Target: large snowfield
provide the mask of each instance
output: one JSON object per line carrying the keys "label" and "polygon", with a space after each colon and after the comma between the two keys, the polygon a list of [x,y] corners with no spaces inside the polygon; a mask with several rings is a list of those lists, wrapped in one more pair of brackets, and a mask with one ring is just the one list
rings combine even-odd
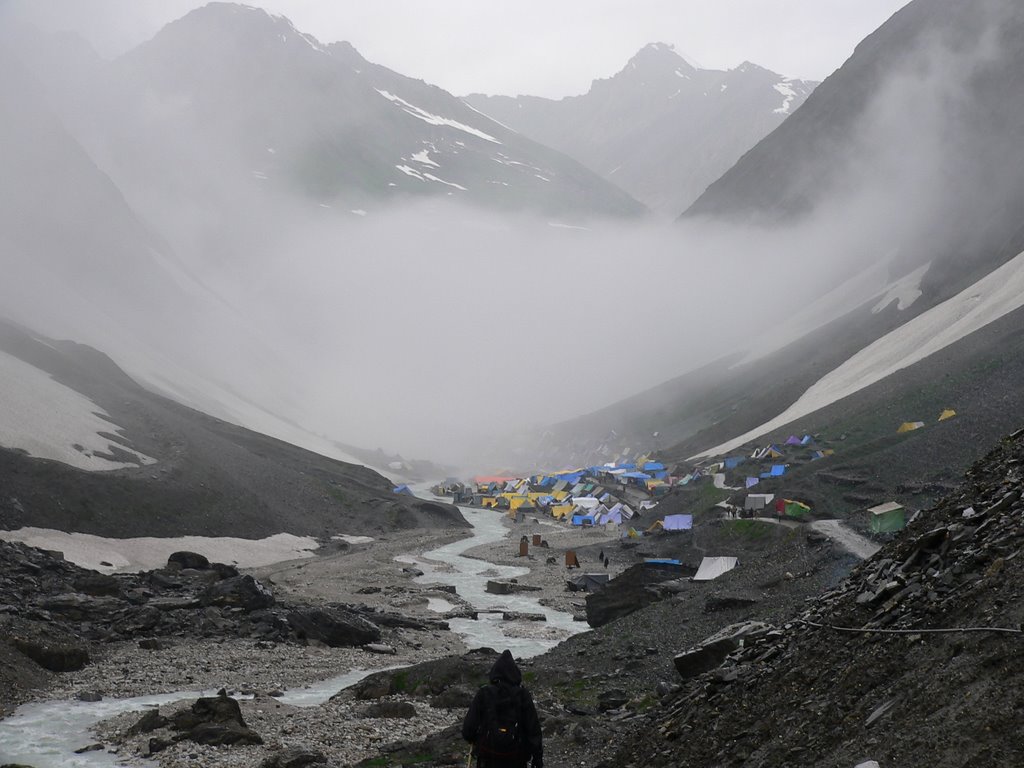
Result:
{"label": "large snowfield", "polygon": [[[895,372],[914,364],[993,322],[1024,305],[1024,252],[955,296],[919,315],[866,347],[816,382],[791,406],[774,418],[738,437],[709,449],[693,458],[700,458],[721,455],[873,384]],[[906,295],[909,286],[903,284],[902,295]]]}
{"label": "large snowfield", "polygon": [[257,540],[228,537],[210,537],[188,536],[173,538],[142,537],[138,538],[114,539],[79,533],[68,533],[56,530],[26,527],[13,531],[0,531],[0,539],[22,542],[30,546],[62,552],[66,560],[82,567],[108,573],[149,570],[165,566],[170,554],[179,551],[189,551],[204,555],[211,561],[232,564],[245,569],[296,559],[312,557],[319,545],[315,539],[283,533]]}
{"label": "large snowfield", "polygon": [[[99,433],[118,434],[120,430],[93,401],[56,381],[43,371],[4,352],[0,353],[0,446],[27,451],[33,457],[56,460],[84,470],[110,470],[155,463],[155,459],[130,449],[125,445]],[[112,447],[138,457],[138,463],[123,462],[97,454],[110,454]]]}

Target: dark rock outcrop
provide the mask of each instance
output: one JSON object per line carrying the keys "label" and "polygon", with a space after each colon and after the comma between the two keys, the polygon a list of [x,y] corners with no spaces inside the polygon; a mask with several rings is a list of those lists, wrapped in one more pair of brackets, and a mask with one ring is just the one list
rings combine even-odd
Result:
{"label": "dark rock outcrop", "polygon": [[66,672],[80,670],[89,663],[89,654],[87,648],[81,645],[48,644],[34,639],[15,639],[14,644],[17,649],[45,669],[54,672]]}
{"label": "dark rock outcrop", "polygon": [[318,609],[306,608],[292,611],[287,616],[288,623],[297,638],[307,642],[319,642],[332,647],[352,647],[379,642],[381,638],[381,630],[375,624],[357,614],[337,608]]}
{"label": "dark rock outcrop", "polygon": [[678,566],[646,563],[640,563],[625,570],[617,577],[609,581],[601,591],[586,595],[586,612],[588,625],[597,628],[659,600],[663,599],[665,593],[649,588],[659,583],[676,579],[683,575],[692,575],[696,571]]}
{"label": "dark rock outcrop", "polygon": [[210,585],[199,597],[201,603],[205,606],[239,607],[246,611],[253,611],[270,607],[274,605],[274,597],[270,590],[251,576],[247,575],[225,579]]}

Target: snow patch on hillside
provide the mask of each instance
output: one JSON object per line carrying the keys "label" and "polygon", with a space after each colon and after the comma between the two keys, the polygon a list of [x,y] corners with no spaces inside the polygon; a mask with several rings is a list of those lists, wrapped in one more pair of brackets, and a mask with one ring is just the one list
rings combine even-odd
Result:
{"label": "snow patch on hillside", "polygon": [[498,139],[484,132],[458,121],[432,114],[416,106],[385,90],[375,89],[385,98],[401,107],[406,113],[431,125],[451,127],[469,134],[496,144],[503,144]]}
{"label": "snow patch on hillside", "polygon": [[231,564],[241,568],[252,568],[290,560],[312,557],[319,544],[315,539],[283,533],[256,540],[228,537],[211,537],[187,536],[172,538],[141,537],[137,538],[108,538],[80,533],[69,533],[56,530],[27,527],[12,531],[0,531],[0,539],[25,543],[29,546],[62,552],[66,560],[82,567],[107,573],[150,570],[166,566],[169,557],[173,552],[188,551],[203,555],[211,561]]}
{"label": "snow patch on hillside", "polygon": [[738,437],[695,456],[699,458],[720,455],[869,386],[899,370],[909,367],[1024,305],[1024,252],[955,296],[923,313],[864,348],[810,387],[795,403],[773,419]]}
{"label": "snow patch on hillside", "polygon": [[[100,434],[117,435],[121,430],[109,420],[109,416],[90,399],[58,382],[41,370],[5,352],[0,353],[0,446],[24,450],[34,457],[55,460],[84,470],[97,471],[111,470],[156,463],[154,459],[131,449],[117,440]],[[138,460],[131,462],[118,461],[112,454],[113,449],[126,452]]]}
{"label": "snow patch on hillside", "polygon": [[910,307],[922,294],[920,287],[921,280],[930,267],[931,261],[891,284],[883,297],[872,309],[872,313],[876,314],[890,305],[893,301],[897,301],[897,309],[901,311]]}

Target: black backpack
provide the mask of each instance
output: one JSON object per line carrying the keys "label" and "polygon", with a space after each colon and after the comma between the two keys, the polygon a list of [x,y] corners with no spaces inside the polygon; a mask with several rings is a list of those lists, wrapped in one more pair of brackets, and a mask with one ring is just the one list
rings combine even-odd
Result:
{"label": "black backpack", "polygon": [[529,754],[523,723],[524,712],[523,691],[519,686],[512,687],[502,684],[485,688],[483,714],[483,720],[476,746],[478,752],[481,756],[505,759],[522,757]]}

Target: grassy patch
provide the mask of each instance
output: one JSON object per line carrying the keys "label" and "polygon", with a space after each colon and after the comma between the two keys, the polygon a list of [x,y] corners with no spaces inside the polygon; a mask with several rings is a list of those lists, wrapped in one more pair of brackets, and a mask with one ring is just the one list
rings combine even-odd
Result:
{"label": "grassy patch", "polygon": [[771,524],[760,521],[747,519],[738,519],[734,520],[724,520],[722,524],[724,530],[734,536],[748,540],[760,540],[768,537],[772,534]]}

